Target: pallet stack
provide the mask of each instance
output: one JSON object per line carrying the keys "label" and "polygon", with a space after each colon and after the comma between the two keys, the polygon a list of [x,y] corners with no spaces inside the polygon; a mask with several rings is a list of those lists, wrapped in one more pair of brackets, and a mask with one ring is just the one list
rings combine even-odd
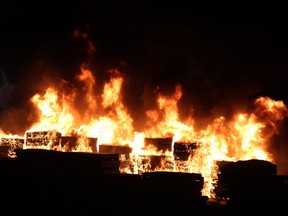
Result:
{"label": "pallet stack", "polygon": [[[248,210],[257,212],[258,209],[274,210],[284,208],[283,201],[287,202],[287,181],[285,184],[285,179],[288,179],[277,175],[277,166],[271,162],[263,160],[252,159],[250,160],[242,160],[234,162],[220,161],[218,162],[219,170],[216,192],[217,197],[229,200],[228,207],[236,211],[244,211]],[[286,188],[286,192],[283,193],[283,188]]]}

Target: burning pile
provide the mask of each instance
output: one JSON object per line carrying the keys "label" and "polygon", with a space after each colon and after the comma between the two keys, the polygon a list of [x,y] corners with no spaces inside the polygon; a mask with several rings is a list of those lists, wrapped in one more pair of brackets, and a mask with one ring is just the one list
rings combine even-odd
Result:
{"label": "burning pile", "polygon": [[24,138],[16,136],[11,136],[9,137],[0,137],[0,158],[15,158],[16,156],[15,150],[18,149],[22,149],[24,144]]}
{"label": "burning pile", "polygon": [[[260,97],[255,100],[255,109],[250,113],[239,113],[229,120],[222,116],[215,119],[204,129],[196,131],[192,115],[185,120],[180,119],[178,107],[178,102],[182,96],[181,85],[176,85],[174,94],[168,96],[158,93],[157,98],[157,107],[146,112],[147,121],[143,132],[135,131],[133,127],[133,120],[121,99],[121,91],[124,78],[118,70],[111,71],[110,81],[104,84],[102,95],[95,95],[95,80],[90,70],[82,68],[81,72],[76,78],[83,86],[84,96],[74,87],[67,88],[67,81],[60,82],[60,86],[49,87],[43,92],[36,94],[31,98],[31,102],[39,112],[39,118],[23,136],[8,134],[1,130],[0,135],[0,143],[2,155],[15,158],[14,149],[42,149],[66,152],[87,152],[101,154],[119,154],[120,166],[120,173],[135,174],[157,171],[192,173],[201,174],[204,180],[203,195],[210,197],[214,196],[213,192],[217,178],[218,168],[217,161],[231,161],[257,159],[273,162],[274,158],[268,151],[270,137],[277,134],[278,126],[287,114],[287,109],[284,103],[267,97]],[[80,101],[86,112],[80,112],[76,109]]]}

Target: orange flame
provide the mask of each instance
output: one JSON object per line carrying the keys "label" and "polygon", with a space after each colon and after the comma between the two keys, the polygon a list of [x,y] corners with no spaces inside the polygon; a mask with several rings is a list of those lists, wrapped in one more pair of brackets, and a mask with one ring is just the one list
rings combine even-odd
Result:
{"label": "orange flame", "polygon": [[92,118],[91,122],[87,125],[82,127],[86,132],[88,136],[97,137],[98,139],[98,144],[100,145],[104,143],[107,144],[122,144],[122,145],[130,143],[133,139],[134,130],[132,125],[133,121],[128,112],[126,108],[121,101],[121,90],[123,79],[120,75],[119,71],[115,70],[111,72],[117,77],[109,79],[111,82],[105,83],[103,92],[101,96],[102,98],[102,106],[107,113],[107,114],[100,117],[96,119]]}
{"label": "orange flame", "polygon": [[[95,80],[92,72],[82,67],[81,72],[75,79],[84,83],[83,91],[87,94],[82,98],[88,104],[82,116],[75,109],[77,90],[69,95],[63,94],[51,87],[47,88],[44,94],[35,94],[30,100],[39,109],[39,121],[35,123],[25,132],[38,131],[55,131],[68,136],[78,136],[78,144],[72,151],[92,151],[87,142],[87,137],[97,138],[97,144],[128,145],[132,148],[129,159],[132,164],[131,168],[125,167],[120,171],[128,173],[136,173],[156,171],[167,171],[197,173],[201,173],[204,179],[203,195],[210,197],[214,196],[213,192],[217,178],[218,167],[215,162],[223,160],[232,161],[252,159],[261,159],[273,162],[273,157],[268,150],[270,138],[278,132],[279,126],[288,113],[285,104],[281,101],[276,101],[268,97],[260,97],[255,100],[255,110],[251,113],[236,113],[230,121],[222,116],[215,119],[204,129],[196,131],[193,126],[194,121],[190,116],[185,120],[181,120],[179,116],[178,103],[183,93],[180,85],[176,85],[174,94],[170,96],[158,95],[157,102],[157,109],[146,111],[147,119],[146,130],[137,133],[133,127],[133,120],[122,101],[122,87],[124,80],[118,70],[110,70],[110,81],[105,83],[101,96],[95,94]],[[175,160],[173,154],[174,143],[180,141],[186,143],[197,142],[197,147],[195,151],[191,152],[187,161]],[[172,138],[171,150],[160,151],[152,146],[145,145],[144,138]],[[0,130],[0,139],[11,136]],[[58,146],[57,150],[66,151],[66,146]],[[49,143],[45,148],[55,148]],[[153,160],[159,162],[153,167]]]}
{"label": "orange flame", "polygon": [[147,116],[149,120],[147,123],[147,128],[148,128],[145,132],[146,137],[173,137],[174,141],[191,141],[191,137],[193,139],[195,135],[193,125],[189,125],[182,123],[179,119],[178,109],[177,104],[179,100],[182,96],[182,90],[180,85],[176,85],[175,89],[175,93],[170,97],[166,97],[160,94],[157,101],[159,110],[150,110],[146,112]]}
{"label": "orange flame", "polygon": [[30,131],[45,130],[56,130],[64,134],[65,134],[73,127],[74,123],[74,116],[70,113],[70,109],[69,104],[66,103],[65,96],[60,100],[57,94],[57,91],[52,88],[48,88],[43,96],[39,94],[34,95],[31,99],[32,102],[37,105],[40,112],[40,117],[39,122],[35,123],[30,129]]}

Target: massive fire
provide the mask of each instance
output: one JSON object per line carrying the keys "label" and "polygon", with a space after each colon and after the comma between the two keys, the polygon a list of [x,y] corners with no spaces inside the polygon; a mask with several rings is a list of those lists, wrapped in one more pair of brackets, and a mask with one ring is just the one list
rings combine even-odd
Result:
{"label": "massive fire", "polygon": [[[84,97],[81,96],[81,102],[85,108],[85,112],[79,113],[75,106],[80,91],[76,88],[69,88],[69,92],[63,88],[68,84],[65,80],[61,82],[60,87],[48,87],[44,92],[40,92],[31,97],[31,102],[39,112],[39,119],[22,135],[12,135],[0,130],[1,145],[7,144],[7,139],[13,140],[13,148],[23,145],[23,149],[34,148],[42,148],[50,150],[84,152],[100,152],[101,145],[120,146],[130,148],[129,156],[123,159],[130,162],[126,166],[122,166],[120,172],[125,173],[138,174],[142,172],[163,171],[195,173],[200,173],[204,179],[203,196],[214,197],[214,190],[217,179],[217,161],[232,161],[254,159],[260,159],[274,162],[273,155],[268,151],[270,137],[278,133],[278,126],[287,115],[287,108],[282,101],[276,101],[268,97],[260,97],[255,100],[255,109],[250,113],[236,113],[232,119],[227,120],[224,116],[220,116],[205,128],[197,131],[194,126],[193,116],[188,116],[185,122],[179,118],[178,102],[181,98],[183,93],[180,85],[176,85],[174,93],[169,96],[158,93],[157,98],[157,109],[146,111],[147,122],[143,131],[136,131],[133,127],[133,120],[123,102],[121,97],[124,78],[118,70],[111,70],[109,82],[105,83],[103,90],[99,96],[95,92],[96,81],[91,70],[86,69],[83,65],[80,74],[75,78],[83,84]],[[175,155],[178,145],[187,147],[189,153],[186,159],[180,160]],[[68,143],[64,143],[64,137],[76,137],[75,146],[67,148]],[[33,138],[46,137],[48,141],[35,145]],[[152,165],[153,158],[157,158],[159,163]],[[94,139],[98,141],[91,144],[88,139]],[[10,157],[17,157],[11,151]],[[23,143],[19,142],[23,138]]]}

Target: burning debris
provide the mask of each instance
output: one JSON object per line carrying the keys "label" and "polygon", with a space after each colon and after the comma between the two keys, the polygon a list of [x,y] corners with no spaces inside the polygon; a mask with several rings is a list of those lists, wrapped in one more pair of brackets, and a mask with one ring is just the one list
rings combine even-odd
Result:
{"label": "burning debris", "polygon": [[197,142],[175,142],[173,148],[173,152],[175,160],[180,160],[187,161],[190,156],[193,157],[197,148],[198,144]]}
{"label": "burning debris", "polygon": [[126,145],[114,145],[102,144],[100,145],[99,146],[99,151],[97,151],[101,154],[117,154],[119,157],[120,164],[119,166],[119,170],[123,173],[134,173],[133,168],[133,162],[131,161],[130,154],[132,153],[132,149],[130,146]]}
{"label": "burning debris", "polygon": [[[177,14],[173,16],[173,33],[167,24],[155,31],[155,22],[151,27],[153,34],[148,43],[135,30],[147,27],[153,15],[148,20],[138,16],[140,7],[136,6],[136,12],[130,8],[134,22],[124,26],[124,32],[133,26],[133,32],[129,38],[136,36],[137,46],[132,45],[128,50],[126,44],[109,43],[117,48],[106,52],[104,58],[94,59],[98,50],[93,43],[91,25],[86,25],[88,32],[75,30],[72,36],[86,46],[81,51],[87,52],[90,62],[83,64],[78,74],[71,74],[77,61],[70,61],[63,48],[57,57],[65,56],[64,62],[69,64],[65,80],[60,79],[58,70],[63,66],[60,57],[55,71],[51,71],[51,55],[58,50],[50,47],[45,39],[44,50],[50,50],[47,55],[40,49],[29,53],[38,60],[40,71],[35,75],[31,73],[35,68],[20,68],[17,86],[10,85],[5,74],[0,71],[0,110],[7,107],[7,99],[12,95],[17,101],[15,107],[1,115],[0,136],[0,156],[5,185],[14,185],[9,181],[31,187],[19,192],[17,188],[12,191],[23,196],[18,200],[24,201],[31,188],[38,184],[34,195],[50,194],[42,205],[46,210],[48,205],[57,205],[65,206],[64,200],[73,205],[81,199],[83,206],[90,205],[93,209],[97,203],[96,198],[101,198],[100,204],[108,203],[107,207],[111,209],[111,204],[129,196],[126,206],[133,205],[132,200],[142,196],[144,200],[136,199],[145,204],[144,211],[163,199],[164,203],[159,213],[170,213],[173,204],[175,209],[195,203],[202,207],[207,197],[220,201],[227,201],[235,206],[238,202],[244,205],[247,201],[253,203],[256,196],[265,204],[270,203],[264,199],[287,200],[280,191],[287,191],[285,176],[277,176],[277,155],[273,153],[273,147],[278,145],[281,141],[277,140],[282,122],[287,116],[287,108],[283,101],[263,96],[250,101],[261,89],[262,85],[248,85],[243,88],[235,83],[238,78],[245,77],[245,81],[252,80],[259,84],[264,76],[266,82],[270,77],[263,73],[263,68],[272,68],[261,65],[260,70],[246,78],[240,71],[251,64],[252,54],[242,69],[237,66],[236,76],[231,73],[224,79],[223,70],[230,70],[232,64],[224,65],[214,55],[219,46],[208,42],[208,50],[203,50],[190,41],[185,49],[191,54],[191,48],[202,51],[192,56],[178,54],[179,39],[191,35],[203,45],[202,35],[197,33],[201,27],[192,31],[183,28],[195,22],[189,22],[191,11],[187,20],[179,26]],[[124,59],[119,67],[97,77],[93,76],[106,67],[107,56],[117,57],[124,46],[129,56],[143,67],[131,76],[120,72],[121,67],[127,65]],[[96,37],[100,40],[111,34],[114,20],[109,14],[123,14],[118,5],[107,13],[103,12],[97,14],[98,18],[105,14],[105,23],[109,22],[109,31]],[[68,18],[60,22],[59,30],[74,18],[80,8],[75,8],[72,19]],[[24,90],[32,94],[29,101],[29,110],[23,108],[23,100],[27,100]],[[242,58],[238,51],[232,60],[239,62]],[[142,55],[134,56],[135,52],[129,52],[140,47]],[[165,65],[165,75],[154,71]],[[91,69],[97,61],[101,63],[95,73]],[[54,34],[48,34],[50,43],[55,43]],[[78,25],[94,14],[88,12]],[[250,39],[241,41],[248,46],[252,44]],[[162,45],[156,47],[156,52],[151,48],[160,41]],[[124,23],[126,18],[122,17],[115,24]],[[243,93],[240,98],[235,89],[241,89]],[[122,33],[118,41],[123,42],[126,38]],[[77,58],[75,50],[69,49],[72,56]],[[22,90],[20,99],[13,93]],[[60,197],[55,197],[54,191],[60,191]],[[103,30],[101,22],[97,22],[96,26]],[[207,64],[206,60],[212,58],[214,62]],[[145,83],[142,90],[136,85]],[[277,61],[273,61],[273,68],[277,68]],[[23,74],[27,74],[25,82],[21,78]],[[168,35],[168,40],[162,40],[163,35]],[[208,107],[203,106],[202,101],[208,102]],[[32,65],[22,60],[26,67]],[[200,87],[202,92],[192,92]],[[230,107],[226,110],[219,110],[224,106]],[[108,47],[104,43],[100,51]],[[254,104],[245,106],[248,100]],[[18,35],[15,39],[26,40]],[[68,192],[75,187],[76,193]],[[187,91],[196,95],[185,95]],[[127,194],[127,187],[133,192]],[[164,23],[159,20],[157,27]],[[144,81],[151,80],[150,86]],[[28,36],[38,32],[33,30]],[[228,59],[220,55],[223,61]],[[143,214],[151,215],[153,211]],[[134,83],[133,76],[138,78]],[[22,109],[18,114],[17,107]],[[178,73],[178,69],[186,74]],[[40,45],[41,38],[36,44]],[[210,70],[217,70],[210,74]],[[43,82],[37,82],[43,78]]]}
{"label": "burning debris", "polygon": [[16,137],[18,138],[12,137],[10,138],[0,137],[0,158],[14,158],[16,157],[16,153],[15,150],[20,149],[22,149],[24,144],[24,139],[22,138]]}
{"label": "burning debris", "polygon": [[[215,197],[215,187],[218,176],[218,160],[233,162],[241,160],[259,159],[271,162],[275,161],[268,149],[271,142],[271,137],[278,133],[278,129],[287,114],[287,109],[283,101],[275,101],[267,97],[261,97],[255,100],[255,109],[247,113],[239,113],[229,119],[222,116],[215,119],[205,128],[196,130],[194,126],[195,122],[191,115],[186,119],[180,118],[178,107],[178,103],[182,96],[181,85],[175,86],[175,92],[170,96],[164,95],[157,91],[157,106],[146,112],[147,122],[142,131],[136,131],[133,127],[133,120],[122,100],[121,91],[124,78],[118,70],[110,71],[110,81],[104,84],[103,91],[100,95],[94,95],[95,81],[90,70],[82,68],[81,73],[76,80],[85,86],[79,92],[74,86],[67,89],[67,82],[61,82],[60,87],[48,87],[44,92],[35,94],[30,101],[38,111],[40,117],[25,133],[23,141],[20,145],[20,149],[26,150],[31,149],[42,149],[61,152],[88,153],[117,156],[118,171],[123,174],[141,174],[151,172],[167,172],[199,174],[203,177],[203,183],[202,196]],[[9,142],[5,141],[8,135],[1,131],[1,146],[14,150],[17,143]]]}
{"label": "burning debris", "polygon": [[26,137],[25,135],[26,140],[25,144],[26,148],[38,148],[45,147],[49,149],[53,149],[55,145],[56,146],[59,146],[60,143],[61,133],[60,133],[56,131],[34,131],[30,132],[26,132]]}

